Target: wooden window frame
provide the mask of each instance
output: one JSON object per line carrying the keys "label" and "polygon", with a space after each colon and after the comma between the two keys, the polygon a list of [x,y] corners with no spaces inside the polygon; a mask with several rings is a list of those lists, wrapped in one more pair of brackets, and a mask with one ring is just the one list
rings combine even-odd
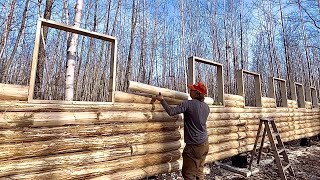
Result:
{"label": "wooden window frame", "polygon": [[[254,76],[255,92],[255,94],[256,106],[252,106],[255,107],[262,107],[261,98],[262,98],[261,89],[261,78],[260,74],[253,72],[252,72],[245,70],[241,69],[236,71],[237,90],[237,94],[244,97],[244,99],[246,98],[245,95],[243,75],[246,74]],[[253,107],[251,106],[244,106],[247,107]]]}
{"label": "wooden window frame", "polygon": [[282,101],[282,106],[279,107],[288,107],[287,99],[288,101],[287,93],[286,80],[279,78],[273,77],[269,77],[268,83],[269,85],[268,94],[270,98],[274,98],[276,101],[277,104],[276,95],[275,81],[278,81],[280,84],[281,97]]}
{"label": "wooden window frame", "polygon": [[194,56],[188,58],[188,73],[189,71],[188,80],[188,84],[194,84],[195,82],[195,63],[197,62],[201,63],[206,64],[217,67],[217,78],[218,98],[218,103],[222,103],[220,104],[224,105],[224,88],[223,69],[223,64],[218,63],[205,59]]}
{"label": "wooden window frame", "polygon": [[[117,40],[115,37],[106,35],[101,33],[93,32],[80,28],[72,26],[67,25],[50,20],[40,18],[37,23],[37,27],[33,55],[30,80],[29,84],[28,101],[28,102],[43,101],[43,100],[33,100],[35,81],[37,66],[40,40],[40,34],[42,30],[43,26],[60,30],[67,32],[69,32],[74,33],[93,38],[98,39],[109,42],[111,42],[111,52],[110,73],[109,90],[110,96],[109,94],[108,101],[110,102],[99,102],[102,103],[108,103],[112,102],[113,104],[115,100],[115,96],[116,74],[117,52]],[[87,103],[87,101],[68,101],[72,103],[75,102],[82,102]],[[60,101],[55,101],[58,102],[62,102]]]}
{"label": "wooden window frame", "polygon": [[315,87],[310,87],[309,90],[310,88],[310,93],[311,99],[310,99],[312,103],[312,108],[319,108],[318,96],[317,91]]}
{"label": "wooden window frame", "polygon": [[[291,83],[291,94],[292,100],[296,100],[298,104],[298,108],[304,108],[305,108],[305,96],[304,87],[301,83],[293,82],[295,83]],[[298,100],[297,93],[297,88],[299,92],[300,95],[301,93],[301,95]],[[300,103],[300,107],[299,106],[299,101]]]}

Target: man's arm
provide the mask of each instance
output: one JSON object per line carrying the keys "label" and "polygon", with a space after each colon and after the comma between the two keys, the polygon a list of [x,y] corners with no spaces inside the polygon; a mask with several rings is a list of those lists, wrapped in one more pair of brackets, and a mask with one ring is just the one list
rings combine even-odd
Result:
{"label": "man's arm", "polygon": [[182,102],[182,103],[175,107],[171,107],[171,106],[167,104],[167,102],[163,99],[161,102],[162,105],[167,113],[171,116],[172,116],[182,113],[186,112],[186,111],[188,107],[187,101]]}
{"label": "man's arm", "polygon": [[182,102],[181,104],[175,107],[172,107],[169,105],[167,103],[163,98],[163,97],[160,92],[159,95],[157,95],[156,99],[160,101],[166,112],[171,116],[177,115],[178,114],[183,113],[187,110],[188,106],[188,105],[187,101]]}

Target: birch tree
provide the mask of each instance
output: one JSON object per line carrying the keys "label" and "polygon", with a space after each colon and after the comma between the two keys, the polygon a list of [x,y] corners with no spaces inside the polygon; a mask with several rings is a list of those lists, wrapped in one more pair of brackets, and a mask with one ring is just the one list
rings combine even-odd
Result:
{"label": "birch tree", "polygon": [[[65,100],[70,101],[74,100],[73,99],[74,89],[73,83],[74,85],[74,73],[76,58],[76,49],[78,42],[78,34],[72,33],[71,38],[71,39],[67,52],[67,65],[66,80],[65,99]],[[76,8],[76,12],[74,22],[74,26],[76,27],[80,27],[82,13],[83,5],[83,0],[77,0]]]}

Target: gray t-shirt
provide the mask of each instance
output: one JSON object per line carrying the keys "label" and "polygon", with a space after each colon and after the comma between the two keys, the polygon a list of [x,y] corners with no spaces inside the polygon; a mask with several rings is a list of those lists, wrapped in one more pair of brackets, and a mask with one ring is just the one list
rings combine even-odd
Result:
{"label": "gray t-shirt", "polygon": [[182,113],[184,114],[184,140],[186,144],[201,144],[205,142],[208,138],[207,130],[206,126],[206,122],[210,111],[209,106],[205,103],[195,99],[191,99],[193,100],[188,100],[184,101],[179,105],[175,107],[173,107],[169,106],[165,100],[162,100],[161,103],[164,108],[169,115],[171,116],[176,115]]}

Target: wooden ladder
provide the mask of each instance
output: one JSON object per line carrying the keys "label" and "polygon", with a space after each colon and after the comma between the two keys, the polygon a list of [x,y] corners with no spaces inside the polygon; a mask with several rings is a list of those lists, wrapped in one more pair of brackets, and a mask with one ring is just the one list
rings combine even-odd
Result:
{"label": "wooden ladder", "polygon": [[[257,160],[257,164],[259,164],[263,147],[264,141],[266,135],[267,133],[270,143],[272,152],[275,159],[275,162],[279,171],[279,174],[282,180],[287,180],[286,176],[284,172],[288,169],[290,175],[295,176],[294,172],[290,163],[289,164],[289,159],[287,155],[286,150],[282,141],[280,135],[279,131],[278,131],[274,120],[269,118],[263,118],[265,119],[260,119],[260,121],[257,134],[255,141],[255,142],[251,155],[249,166],[249,170],[251,170],[253,159],[256,153],[257,147],[258,142],[260,137],[262,137],[258,155]],[[283,157],[283,163],[280,158],[280,153]],[[261,134],[263,126],[264,124],[264,128],[262,136]],[[276,137],[277,144],[275,144],[274,136],[275,137]],[[270,127],[270,123],[271,124],[271,128]],[[272,128],[273,131],[270,129]]]}

